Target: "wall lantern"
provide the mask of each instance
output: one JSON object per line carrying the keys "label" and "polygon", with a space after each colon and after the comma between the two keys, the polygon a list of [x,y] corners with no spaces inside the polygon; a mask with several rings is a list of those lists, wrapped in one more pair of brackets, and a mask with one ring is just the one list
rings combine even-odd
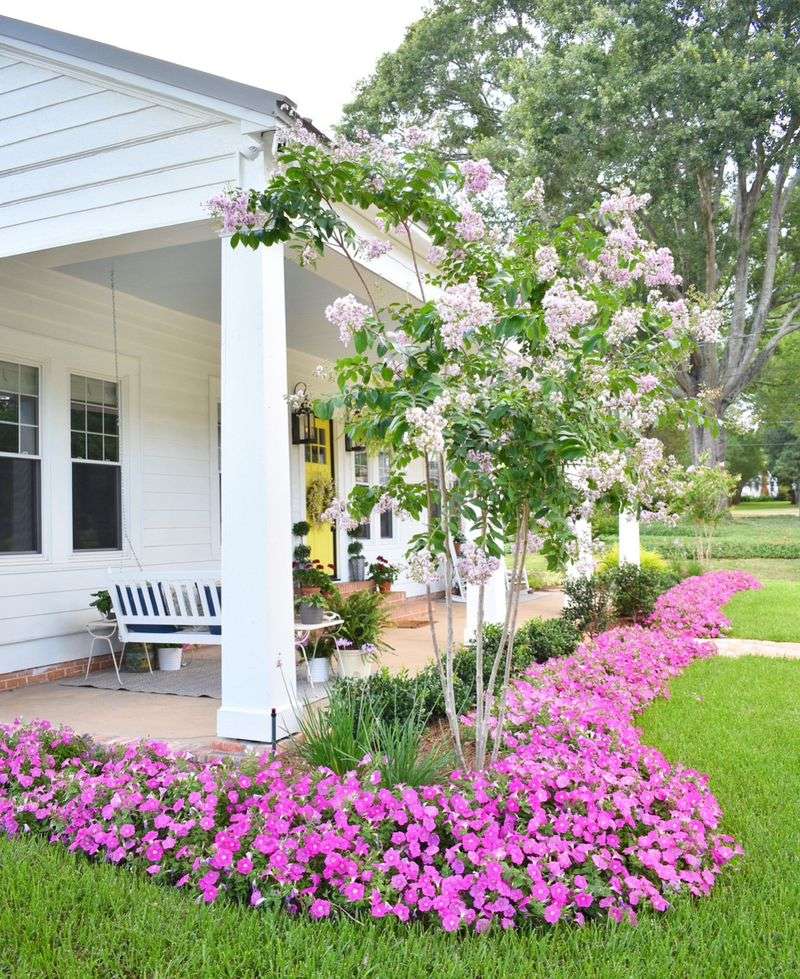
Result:
{"label": "wall lantern", "polygon": [[303,445],[313,443],[316,437],[315,424],[315,418],[312,404],[308,396],[307,385],[303,382],[298,382],[295,386],[292,394],[289,399],[292,410],[291,414],[292,444],[297,445]]}

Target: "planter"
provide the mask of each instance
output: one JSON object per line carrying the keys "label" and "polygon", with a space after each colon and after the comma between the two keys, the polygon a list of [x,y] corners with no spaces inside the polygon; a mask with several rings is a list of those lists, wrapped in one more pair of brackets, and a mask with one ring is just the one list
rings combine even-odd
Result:
{"label": "planter", "polygon": [[328,658],[319,656],[310,660],[309,665],[309,671],[311,679],[315,683],[326,683],[330,678],[330,662]]}
{"label": "planter", "polygon": [[159,647],[157,651],[158,669],[162,671],[176,671],[180,669],[182,664],[182,649],[179,647]]}
{"label": "planter", "polygon": [[358,678],[365,678],[370,676],[374,669],[374,661],[360,650],[344,649],[338,651],[338,659],[341,677]]}
{"label": "planter", "polygon": [[300,623],[307,625],[311,625],[320,624],[324,618],[324,609],[321,607],[301,603],[299,609]]}
{"label": "planter", "polygon": [[313,595],[317,595],[321,593],[321,589],[316,586],[302,586],[298,588],[298,595],[302,597],[304,596],[308,597]]}
{"label": "planter", "polygon": [[378,589],[380,593],[385,594],[390,593],[392,583],[389,581],[381,581],[378,585]]}
{"label": "planter", "polygon": [[[122,664],[126,672],[137,673],[144,673],[148,672],[148,663],[144,645],[140,643],[128,643],[125,648]],[[150,655],[152,660],[154,651],[150,646]]]}
{"label": "planter", "polygon": [[362,556],[358,556],[354,557],[350,557],[348,561],[349,571],[349,576],[351,581],[364,581],[365,579],[366,559]]}

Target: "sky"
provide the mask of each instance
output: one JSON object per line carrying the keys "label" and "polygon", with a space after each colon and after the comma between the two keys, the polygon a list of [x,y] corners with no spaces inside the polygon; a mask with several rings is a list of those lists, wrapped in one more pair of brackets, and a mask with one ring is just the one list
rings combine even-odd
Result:
{"label": "sky", "polygon": [[1,14],[90,38],[284,94],[297,103],[299,112],[327,132],[338,119],[343,105],[351,98],[357,81],[370,74],[379,56],[401,43],[406,28],[421,16],[424,0],[243,0],[228,6],[225,2],[206,0],[137,0],[125,5],[93,0],[3,0]]}

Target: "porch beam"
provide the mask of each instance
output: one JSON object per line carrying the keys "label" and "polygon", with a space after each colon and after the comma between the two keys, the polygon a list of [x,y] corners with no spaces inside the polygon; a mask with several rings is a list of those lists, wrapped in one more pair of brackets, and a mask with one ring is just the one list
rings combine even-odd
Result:
{"label": "porch beam", "polygon": [[277,710],[279,736],[296,731],[291,554],[290,448],[287,408],[287,353],[283,246],[232,249],[227,241],[222,241],[222,368],[221,372],[222,440],[222,569],[223,591],[222,702],[216,722],[220,736],[267,742],[271,735],[271,710]]}

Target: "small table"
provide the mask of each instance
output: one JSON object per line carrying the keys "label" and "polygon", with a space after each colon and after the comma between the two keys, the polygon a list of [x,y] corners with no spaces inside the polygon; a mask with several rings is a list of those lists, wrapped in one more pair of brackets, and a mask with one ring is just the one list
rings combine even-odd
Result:
{"label": "small table", "polygon": [[113,642],[117,635],[118,625],[115,620],[103,619],[92,621],[86,624],[85,629],[92,639],[85,675],[85,679],[88,678],[96,642],[107,642],[118,681],[121,687],[122,686]]}
{"label": "small table", "polygon": [[311,675],[309,658],[307,654],[307,644],[311,641],[313,648],[311,659],[315,658],[317,646],[320,640],[326,632],[339,628],[343,623],[342,619],[334,613],[326,612],[321,623],[307,624],[298,622],[294,622],[295,647],[300,653],[306,668],[309,683],[313,688],[315,684]]}

